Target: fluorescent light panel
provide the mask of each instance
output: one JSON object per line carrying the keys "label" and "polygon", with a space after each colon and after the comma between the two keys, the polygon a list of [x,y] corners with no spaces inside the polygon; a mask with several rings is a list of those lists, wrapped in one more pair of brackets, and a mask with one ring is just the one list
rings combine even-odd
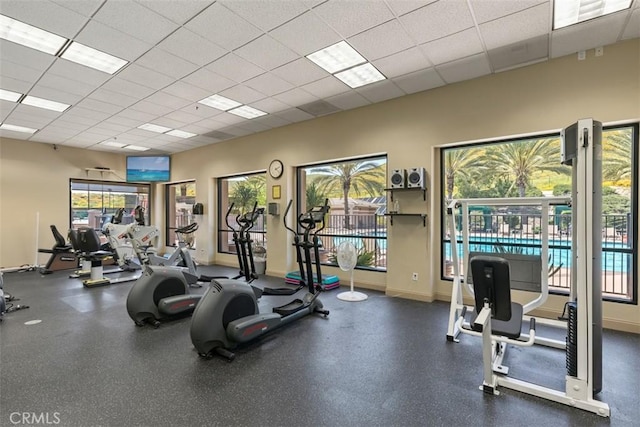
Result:
{"label": "fluorescent light panel", "polygon": [[177,137],[187,139],[185,138],[190,138],[197,135],[197,134],[179,130],[172,130],[168,132],[165,134]]}
{"label": "fluorescent light panel", "polygon": [[171,128],[165,127],[162,126],[149,123],[148,123],[141,125],[137,128],[150,131],[158,133],[165,133],[172,130]]}
{"label": "fluorescent light panel", "polygon": [[371,64],[367,63],[335,74],[336,77],[352,88],[356,88],[385,79],[387,78]]}
{"label": "fluorescent light panel", "polygon": [[136,151],[146,151],[151,149],[147,147],[145,147],[132,145],[128,145],[123,148]]}
{"label": "fluorescent light panel", "polygon": [[111,147],[122,148],[126,146],[128,144],[120,143],[115,141],[109,140],[110,141],[105,141],[99,144],[102,145],[109,146]]}
{"label": "fluorescent light panel", "polygon": [[554,29],[558,29],[616,12],[629,8],[632,0],[554,0]]}
{"label": "fluorescent light panel", "polygon": [[20,98],[22,94],[2,89],[0,89],[0,99],[13,102],[17,102]]}
{"label": "fluorescent light panel", "polygon": [[109,74],[113,74],[119,70],[129,62],[119,58],[84,45],[76,42],[72,42],[60,57],[76,63],[90,67]]}
{"label": "fluorescent light panel", "polygon": [[308,55],[307,58],[325,70],[332,74],[365,62],[367,60],[362,56],[345,41],[342,41],[335,44]]}
{"label": "fluorescent light panel", "polygon": [[28,95],[23,99],[21,103],[24,104],[40,108],[61,112],[65,111],[70,105],[49,100]]}
{"label": "fluorescent light panel", "polygon": [[242,104],[238,102],[222,96],[215,94],[197,102],[223,111],[231,110],[230,109],[241,106]]}
{"label": "fluorescent light panel", "polygon": [[267,114],[267,113],[246,105],[230,110],[227,112],[245,118],[250,119],[262,116]]}
{"label": "fluorescent light panel", "polygon": [[0,14],[0,38],[31,48],[53,55],[57,53],[67,41],[67,39],[49,32],[48,32]]}
{"label": "fluorescent light panel", "polygon": [[0,124],[0,130],[6,130],[25,133],[34,133],[39,129],[35,129],[26,127],[19,126],[3,123],[4,124]]}

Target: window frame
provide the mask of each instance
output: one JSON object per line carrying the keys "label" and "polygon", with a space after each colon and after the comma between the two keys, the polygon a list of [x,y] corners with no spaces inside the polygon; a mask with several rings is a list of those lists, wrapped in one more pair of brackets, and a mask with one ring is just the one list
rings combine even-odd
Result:
{"label": "window frame", "polygon": [[[176,239],[171,237],[172,232],[175,236],[175,230],[181,227],[192,223],[195,219],[193,213],[193,204],[191,211],[187,217],[187,223],[179,227],[175,224],[170,224],[171,212],[172,208],[175,212],[175,204],[173,205],[169,202],[171,198],[171,190],[176,188],[178,186],[186,184],[193,184],[195,193],[196,189],[196,180],[187,180],[183,181],[167,183],[164,185],[165,199],[165,246],[169,246],[176,247],[173,243]],[[196,248],[196,242],[194,238],[191,248]],[[195,198],[197,194],[194,197],[194,204],[196,203]]]}

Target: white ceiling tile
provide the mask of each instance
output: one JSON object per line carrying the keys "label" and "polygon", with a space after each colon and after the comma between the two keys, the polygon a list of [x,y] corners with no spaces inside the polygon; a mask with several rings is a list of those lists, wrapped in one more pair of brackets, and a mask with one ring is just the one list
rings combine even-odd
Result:
{"label": "white ceiling tile", "polygon": [[53,33],[66,38],[73,38],[87,21],[87,17],[49,1],[2,0],[0,7],[2,14],[36,27]]}
{"label": "white ceiling tile", "polygon": [[[231,125],[243,122],[245,122],[247,119],[244,118],[236,115],[224,112],[223,113],[215,117],[214,119],[216,122],[220,122],[225,124],[226,125]],[[200,123],[202,122],[197,122]]]}
{"label": "white ceiling tile", "polygon": [[272,98],[266,98],[252,103],[252,107],[271,114],[277,112],[286,110],[292,107],[276,99],[271,97]]}
{"label": "white ceiling tile", "polygon": [[105,132],[109,132],[112,134],[119,134],[127,131],[131,129],[131,126],[122,125],[106,121],[104,121],[97,125],[91,128],[94,132],[98,129]]}
{"label": "white ceiling tile", "polygon": [[20,64],[6,61],[2,61],[2,66],[0,70],[0,76],[23,81],[32,85],[39,80],[39,79],[43,74],[43,70],[39,70],[24,66]]}
{"label": "white ceiling tile", "polygon": [[268,130],[272,128],[272,126],[266,125],[268,124],[258,122],[254,119],[252,119],[238,125],[238,127],[249,130],[253,132],[260,132]]}
{"label": "white ceiling tile", "polygon": [[64,7],[80,14],[84,16],[89,17],[93,15],[103,2],[103,0],[51,0],[60,6]]}
{"label": "white ceiling tile", "polygon": [[350,91],[345,93],[339,94],[325,99],[327,102],[343,110],[347,110],[356,108],[370,104],[370,101],[365,98],[356,91]]}
{"label": "white ceiling tile", "polygon": [[229,53],[206,67],[206,69],[215,72],[222,76],[230,79],[236,82],[241,83],[258,75],[262,74],[267,71],[259,67],[232,53]]}
{"label": "white ceiling tile", "polygon": [[179,79],[194,71],[200,67],[195,64],[180,58],[170,53],[157,48],[154,48],[136,60],[135,64],[139,65],[146,68],[154,70],[158,72],[174,78]]}
{"label": "white ceiling tile", "polygon": [[[187,124],[187,123],[173,119],[168,118],[167,116],[162,116],[164,117],[159,117],[154,120],[153,123],[154,124],[161,126],[167,127],[172,129],[176,129],[181,127]],[[178,138],[173,136],[170,138]]]}
{"label": "white ceiling tile", "polygon": [[336,0],[324,3],[314,8],[314,12],[345,38],[350,37],[361,32],[394,18],[394,15],[384,2],[379,2],[367,0]]}
{"label": "white ceiling tile", "polygon": [[348,43],[369,61],[372,61],[407,49],[414,46],[415,44],[397,20],[392,20],[347,39]]}
{"label": "white ceiling tile", "polygon": [[483,53],[459,60],[450,62],[442,65],[436,66],[436,69],[442,78],[448,83],[453,83],[478,77],[492,73],[486,55]]}
{"label": "white ceiling tile", "polygon": [[220,91],[220,95],[231,99],[244,104],[249,104],[255,101],[265,98],[265,95],[255,90],[243,85],[237,85],[221,92]]}
{"label": "white ceiling tile", "polygon": [[246,0],[240,1],[234,0],[222,0],[220,3],[264,31],[268,31],[290,20],[306,11],[307,7],[303,2],[295,1],[280,1]]}
{"label": "white ceiling tile", "polygon": [[302,89],[321,99],[349,91],[351,89],[340,80],[333,76],[329,76],[320,80],[301,86]]}
{"label": "white ceiling tile", "polygon": [[106,124],[110,123],[128,127],[129,129],[138,127],[146,122],[139,120],[133,119],[127,116],[123,113],[119,113],[102,122]]}
{"label": "white ceiling tile", "polygon": [[93,19],[148,43],[155,44],[177,29],[178,25],[164,17],[136,3],[129,1],[107,1],[94,16]]}
{"label": "white ceiling tile", "polygon": [[160,115],[160,114],[153,113],[136,110],[131,108],[127,108],[113,117],[123,117],[128,118],[132,120],[137,120],[143,123],[147,123],[152,121]]}
{"label": "white ceiling tile", "polygon": [[455,34],[423,44],[420,47],[434,65],[438,65],[465,57],[480,53],[484,50],[482,43],[478,35],[476,28],[471,28]]}
{"label": "white ceiling tile", "polygon": [[202,68],[183,78],[181,81],[202,89],[206,90],[210,95],[230,87],[236,84],[236,81],[231,80],[205,68]]}
{"label": "white ceiling tile", "polygon": [[270,73],[266,73],[247,81],[243,84],[263,94],[270,96],[292,89],[294,86],[291,84]]}
{"label": "white ceiling tile", "polygon": [[15,125],[41,129],[61,115],[55,115],[43,113],[39,114],[32,109],[36,108],[23,105],[18,105],[6,118],[7,123]]}
{"label": "white ceiling tile", "polygon": [[160,106],[165,106],[171,108],[173,112],[173,110],[182,108],[192,103],[192,101],[176,96],[166,92],[163,90],[151,95],[145,99],[145,101],[156,104]]}
{"label": "white ceiling tile", "polygon": [[89,131],[85,131],[77,134],[71,140],[87,144],[101,142],[105,140],[105,135],[99,134],[94,133]]}
{"label": "white ceiling tile", "polygon": [[193,104],[186,106],[179,111],[198,116],[200,120],[204,118],[210,118],[218,115],[222,113],[222,111],[202,104],[197,103],[193,103]]}
{"label": "white ceiling tile", "polygon": [[112,138],[113,136],[121,133],[121,131],[115,131],[111,129],[106,128],[100,125],[98,125],[88,129],[86,132],[89,132],[96,135],[101,135],[103,136],[103,140],[105,139]]}
{"label": "white ceiling tile", "polygon": [[252,122],[260,123],[265,125],[271,128],[274,128],[282,126],[292,123],[281,117],[275,115],[269,114],[270,115],[263,116],[252,120]]}
{"label": "white ceiling tile", "polygon": [[316,65],[306,58],[300,58],[273,70],[271,72],[286,81],[298,86],[327,77],[330,74]]}
{"label": "white ceiling tile", "polygon": [[158,47],[179,57],[192,63],[203,66],[219,58],[227,53],[227,51],[213,43],[203,37],[184,28],[180,28],[157,45]]}
{"label": "white ceiling tile", "polygon": [[183,24],[214,2],[214,0],[164,0],[160,1],[156,0],[136,0],[137,2],[150,9],[160,14],[174,22],[181,25]]}
{"label": "white ceiling tile", "polygon": [[553,58],[563,56],[581,51],[590,49],[615,43],[621,31],[626,19],[626,14],[619,13],[592,20],[553,31],[551,37],[551,55]]}
{"label": "white ceiling tile", "polygon": [[355,90],[370,101],[374,103],[380,102],[405,95],[405,93],[400,89],[390,80],[384,80],[367,85]]}
{"label": "white ceiling tile", "polygon": [[6,118],[9,114],[17,105],[15,102],[12,102],[4,100],[0,100],[0,122],[4,122]]}
{"label": "white ceiling tile", "polygon": [[417,9],[426,5],[434,2],[439,0],[386,0],[388,5],[397,16],[400,16]]}
{"label": "white ceiling tile", "polygon": [[96,143],[90,142],[80,141],[76,140],[75,136],[71,138],[64,141],[64,142],[60,143],[61,145],[66,146],[78,148],[87,148],[92,146]]}
{"label": "white ceiling tile", "polygon": [[129,81],[124,79],[119,75],[107,81],[104,85],[100,86],[103,89],[138,98],[144,98],[148,96],[156,90]]}
{"label": "white ceiling tile", "polygon": [[217,130],[227,125],[221,121],[219,121],[214,118],[207,118],[195,123],[194,124],[194,125],[206,128],[210,130]]}
{"label": "white ceiling tile", "polygon": [[622,35],[623,40],[629,39],[636,38],[640,37],[640,1],[636,1],[636,9],[632,13],[631,17],[628,22],[626,26]]}
{"label": "white ceiling tile", "polygon": [[4,76],[1,75],[1,69],[0,72],[0,88],[7,90],[9,90],[23,94],[25,93],[32,87],[33,83]]}
{"label": "white ceiling tile", "polygon": [[24,104],[18,104],[9,117],[10,118],[20,116],[25,118],[29,120],[36,120],[40,122],[48,123],[60,117],[62,113],[55,111],[40,108]]}
{"label": "white ceiling tile", "polygon": [[392,79],[396,85],[402,89],[405,93],[410,94],[431,89],[445,85],[445,83],[435,70],[432,68],[414,72]]}
{"label": "white ceiling tile", "polygon": [[[33,69],[40,72],[44,72],[54,61],[55,57],[46,53],[2,39],[0,39],[0,51],[2,54],[2,62],[9,61]],[[3,71],[0,67],[0,72]]]}
{"label": "white ceiling tile", "polygon": [[77,103],[76,102],[76,106],[100,112],[107,113],[111,115],[115,114],[123,110],[124,107],[95,99],[85,98]]}
{"label": "white ceiling tile", "polygon": [[314,119],[315,117],[297,108],[291,108],[291,109],[280,112],[279,111],[276,115],[288,121],[293,123],[295,122],[299,122],[307,120]]}
{"label": "white ceiling tile", "polygon": [[[187,132],[194,133],[198,135],[200,135],[206,133],[210,131],[210,129],[208,128],[193,124],[187,124],[177,129]],[[189,142],[192,138],[195,138],[193,137],[189,138]],[[200,118],[197,119],[200,120]]]}
{"label": "white ceiling tile", "polygon": [[84,97],[92,92],[97,86],[93,84],[88,84],[50,73],[46,73],[38,82],[38,85],[56,89],[57,90]]}
{"label": "white ceiling tile", "polygon": [[[300,55],[306,56],[318,50],[339,42],[342,38],[338,33],[331,28],[324,22],[313,12],[308,12],[277,28],[269,33],[274,38]],[[313,34],[313,37],[301,37],[300,34]]]}
{"label": "white ceiling tile", "polygon": [[21,140],[26,140],[31,138],[34,137],[30,134],[22,132],[17,132],[0,129],[0,137]]}
{"label": "white ceiling tile", "polygon": [[49,137],[63,140],[71,137],[77,134],[78,132],[69,128],[65,127],[49,125],[45,128],[40,130],[38,133],[40,137],[44,137],[45,134]]}
{"label": "white ceiling tile", "polygon": [[[85,117],[80,111],[80,115],[76,114],[79,113],[73,108],[72,108],[62,116],[55,122],[65,121],[69,121],[74,123],[78,125],[78,126],[89,127],[96,125],[101,119],[91,118]],[[91,111],[87,110],[79,109],[82,111]]]}
{"label": "white ceiling tile", "polygon": [[67,78],[71,77],[71,79],[77,82],[84,83],[96,87],[101,85],[112,77],[110,74],[93,69],[64,59],[58,58],[50,68],[47,73],[55,74],[56,75]]}
{"label": "white ceiling tile", "polygon": [[409,73],[418,70],[426,68],[431,66],[424,54],[419,48],[415,47],[406,50],[372,62],[375,67],[384,75],[389,78]]}
{"label": "white ceiling tile", "polygon": [[542,35],[547,34],[550,28],[550,5],[547,3],[492,21],[479,25],[481,35],[485,43],[487,49],[494,49],[498,47],[507,45],[526,40]]}
{"label": "white ceiling tile", "polygon": [[101,88],[99,88],[91,94],[87,99],[91,99],[101,101],[110,104],[119,106],[123,108],[129,107],[137,102],[138,98],[126,95]]}
{"label": "white ceiling tile", "polygon": [[65,91],[51,88],[38,84],[29,91],[29,95],[45,99],[72,105],[78,102],[82,99],[82,96],[71,94]]}
{"label": "white ceiling tile", "polygon": [[477,23],[480,24],[513,14],[538,5],[544,3],[549,3],[549,0],[474,0],[470,0],[471,6],[473,10]]}
{"label": "white ceiling tile", "polygon": [[455,1],[439,1],[407,14],[399,18],[401,22],[407,30],[410,35],[417,43],[423,43],[438,39],[461,31],[470,28],[474,25],[473,19],[470,11],[465,1],[453,0]]}
{"label": "white ceiling tile", "polygon": [[170,77],[134,63],[129,65],[118,73],[117,77],[153,89],[160,89],[169,85],[175,80]]}
{"label": "white ceiling tile", "polygon": [[233,135],[237,137],[241,136],[245,136],[254,133],[252,130],[241,127],[239,125],[237,126],[231,126],[225,127],[220,129],[220,131]]}
{"label": "white ceiling tile", "polygon": [[77,133],[82,132],[86,130],[92,126],[88,125],[82,124],[66,119],[66,116],[62,116],[62,117],[55,120],[49,123],[54,126],[67,128],[73,130]]}
{"label": "white ceiling tile", "polygon": [[210,91],[200,88],[190,84],[183,81],[177,81],[169,86],[163,89],[162,88],[162,92],[170,94],[185,100],[188,100],[194,102],[201,100],[211,95]]}
{"label": "white ceiling tile", "polygon": [[158,116],[162,116],[169,113],[174,110],[172,108],[160,105],[146,100],[142,100],[130,107],[129,108],[133,110],[138,111],[152,115]]}
{"label": "white ceiling tile", "polygon": [[318,100],[317,97],[301,89],[295,87],[295,89],[275,95],[272,97],[286,104],[294,107],[299,105],[303,105]]}
{"label": "white ceiling tile", "polygon": [[97,121],[101,121],[111,116],[111,114],[105,112],[97,111],[93,109],[86,108],[82,106],[74,105],[65,113],[65,117],[72,117],[76,116]]}
{"label": "white ceiling tile", "polygon": [[128,61],[133,61],[152,47],[152,45],[137,39],[129,35],[96,21],[92,20],[84,27],[75,40],[90,47],[115,56]]}
{"label": "white ceiling tile", "polygon": [[268,35],[263,35],[234,51],[235,54],[242,58],[257,65],[265,70],[270,70],[297,59],[298,55],[291,50]]}
{"label": "white ceiling tile", "polygon": [[133,129],[126,132],[120,133],[117,137],[118,142],[125,144],[133,144],[145,141],[149,138],[149,132],[139,129]]}
{"label": "white ceiling tile", "polygon": [[235,49],[245,44],[261,35],[262,31],[257,28],[219,3],[215,3],[184,25],[185,27],[209,40],[213,41],[221,47],[230,51]]}
{"label": "white ceiling tile", "polygon": [[538,37],[488,51],[488,56],[493,69],[496,72],[548,59],[549,53],[549,46],[548,35],[546,34]]}

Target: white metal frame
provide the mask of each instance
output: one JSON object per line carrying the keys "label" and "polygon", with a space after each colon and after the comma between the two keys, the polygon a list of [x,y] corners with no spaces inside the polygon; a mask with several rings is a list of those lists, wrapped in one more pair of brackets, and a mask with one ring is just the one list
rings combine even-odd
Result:
{"label": "white metal frame", "polygon": [[[594,359],[591,346],[594,338],[593,322],[594,304],[602,304],[601,300],[593,301],[593,260],[599,248],[595,248],[593,242],[594,225],[598,214],[593,212],[594,179],[594,161],[600,161],[602,153],[594,152],[594,119],[578,120],[576,157],[573,161],[574,191],[572,203],[573,239],[573,261],[570,300],[580,302],[577,306],[577,376],[565,375],[565,391],[556,390],[494,373],[494,368],[496,356],[503,343],[529,347],[534,343],[565,349],[567,345],[550,340],[541,340],[531,328],[529,335],[523,334],[525,342],[492,335],[490,308],[484,307],[475,322],[483,328],[481,334],[472,330],[464,321],[465,308],[462,293],[464,278],[461,272],[457,251],[457,231],[455,221],[455,209],[462,206],[463,259],[467,260],[469,252],[468,219],[468,204],[481,205],[542,205],[542,225],[548,224],[548,209],[551,204],[567,204],[567,199],[559,198],[475,199],[453,200],[447,210],[452,251],[454,278],[447,335],[447,340],[457,342],[459,333],[483,336],[483,391],[498,394],[498,387],[504,387],[595,413],[606,418],[611,414],[608,404],[594,399]],[[539,297],[523,306],[524,314],[545,303],[548,293],[548,282],[547,271],[543,268],[541,272],[542,293]],[[542,226],[542,261],[548,260],[548,227]],[[465,282],[467,291],[473,296],[473,287]],[[557,326],[565,323],[552,321],[552,325]],[[535,319],[540,323],[549,323],[544,319]]]}

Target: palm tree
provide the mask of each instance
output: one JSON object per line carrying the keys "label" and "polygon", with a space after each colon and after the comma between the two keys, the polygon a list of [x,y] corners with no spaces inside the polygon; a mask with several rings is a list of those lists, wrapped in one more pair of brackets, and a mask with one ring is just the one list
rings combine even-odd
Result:
{"label": "palm tree", "polygon": [[320,191],[316,183],[311,181],[306,187],[305,195],[306,197],[306,208],[308,212],[312,207],[317,206],[323,205],[326,199],[326,195]]}
{"label": "palm tree", "polygon": [[245,181],[241,181],[236,183],[236,184],[232,190],[231,193],[230,201],[234,203],[237,210],[240,214],[244,214],[250,209],[252,208],[257,198],[258,194],[257,190]]}
{"label": "palm tree", "polygon": [[526,189],[530,179],[534,172],[541,171],[549,171],[564,174],[570,174],[570,168],[560,163],[560,141],[556,139],[533,139],[535,140],[521,141],[502,144],[487,150],[487,166],[499,174],[507,176],[513,180],[513,184],[518,190],[519,197],[525,197]]}
{"label": "palm tree", "polygon": [[628,130],[611,131],[606,135],[603,144],[603,177],[605,180],[616,181],[631,178],[632,155],[631,150],[632,145],[631,134]]}
{"label": "palm tree", "polygon": [[484,150],[477,148],[461,148],[459,149],[449,149],[445,151],[445,166],[446,188],[447,199],[450,200],[453,198],[453,194],[456,176],[469,178],[474,174],[480,172],[484,169],[484,162],[482,158],[484,154]]}
{"label": "palm tree", "polygon": [[345,228],[350,230],[349,207],[349,196],[352,190],[356,196],[365,193],[372,197],[380,195],[384,189],[384,183],[386,180],[386,174],[381,165],[376,162],[368,161],[351,161],[318,168],[313,171],[322,175],[315,182],[321,192],[328,194],[334,191],[341,190],[343,195],[345,214]]}

